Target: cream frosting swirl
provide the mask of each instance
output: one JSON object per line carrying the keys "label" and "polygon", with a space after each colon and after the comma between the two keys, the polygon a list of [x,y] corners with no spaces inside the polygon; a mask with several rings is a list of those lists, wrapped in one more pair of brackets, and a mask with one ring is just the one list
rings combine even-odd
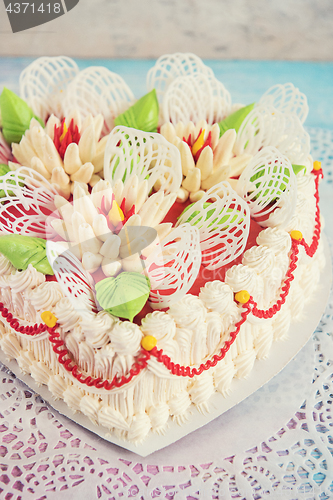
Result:
{"label": "cream frosting swirl", "polygon": [[9,276],[10,280],[9,282],[12,290],[17,293],[22,292],[28,289],[32,289],[45,282],[45,276],[41,273],[36,270],[30,263],[27,269],[23,271],[19,271]]}
{"label": "cream frosting swirl", "polygon": [[144,335],[153,335],[157,340],[160,347],[162,347],[168,343],[172,339],[173,339],[176,333],[176,324],[174,319],[171,315],[161,311],[155,311],[152,313],[148,313],[145,318],[143,318],[141,326],[141,330]]}
{"label": "cream frosting swirl", "polygon": [[57,318],[58,322],[62,327],[66,331],[72,330],[75,326],[79,324],[81,320],[79,313],[75,311],[71,303],[68,298],[63,298],[54,306],[54,313]]}
{"label": "cream frosting swirl", "polygon": [[208,282],[200,289],[199,297],[207,308],[208,309],[222,314],[229,311],[230,307],[234,306],[234,295],[232,290],[230,286],[226,283],[218,280],[213,280],[215,281]]}
{"label": "cream frosting swirl", "polygon": [[178,327],[183,328],[187,328],[195,331],[202,326],[206,318],[207,311],[202,301],[197,297],[190,294],[186,294],[180,301],[176,303],[171,305],[168,312],[174,319]]}
{"label": "cream frosting swirl", "polygon": [[256,302],[260,303],[262,300],[264,283],[262,278],[257,274],[255,270],[249,267],[242,264],[238,264],[240,265],[235,265],[229,269],[226,274],[225,280],[230,286],[235,293],[236,293],[242,290],[247,290]]}
{"label": "cream frosting swirl", "polygon": [[129,429],[129,425],[124,418],[120,412],[120,411],[116,410],[105,404],[103,404],[98,412],[98,423],[106,427],[111,430],[114,428],[127,431]]}
{"label": "cream frosting swirl", "polygon": [[97,315],[93,315],[89,316],[83,318],[81,322],[81,326],[84,333],[85,340],[92,346],[96,348],[101,347],[105,345],[109,342],[109,334],[113,327],[118,321],[115,317],[111,316],[108,312],[104,311],[100,311]]}
{"label": "cream frosting swirl", "polygon": [[161,403],[154,406],[150,407],[148,414],[151,422],[152,430],[160,434],[164,434],[166,426],[169,416],[169,406],[165,403]]}
{"label": "cream frosting swirl", "polygon": [[246,251],[244,254],[242,262],[245,265],[253,269],[264,278],[269,277],[272,272],[275,262],[275,255],[273,250],[265,246],[254,246]]}
{"label": "cream frosting swirl", "polygon": [[196,378],[190,390],[190,396],[193,403],[199,407],[198,410],[205,410],[205,408],[201,408],[201,405],[205,404],[212,395],[214,393],[214,389],[213,378],[212,374],[207,372],[203,372],[200,376]]}
{"label": "cream frosting swirl", "polygon": [[128,355],[128,354],[135,355],[139,351],[141,342],[143,335],[140,329],[136,324],[125,321],[115,324],[113,329],[109,333],[109,337],[111,341],[114,351],[119,354]]}
{"label": "cream frosting swirl", "polygon": [[149,417],[146,412],[141,412],[133,416],[130,428],[128,432],[128,439],[134,443],[138,443],[142,441],[146,436],[151,428],[151,422]]}
{"label": "cream frosting swirl", "polygon": [[58,283],[54,282],[45,282],[40,285],[31,291],[29,295],[31,303],[37,311],[44,311],[52,309],[56,304],[60,300],[64,297],[60,287]]}
{"label": "cream frosting swirl", "polygon": [[259,233],[256,240],[258,245],[262,245],[272,249],[274,251],[275,257],[282,253],[284,254],[288,254],[291,248],[291,239],[289,234],[285,231],[281,230],[277,228],[273,228],[269,227]]}

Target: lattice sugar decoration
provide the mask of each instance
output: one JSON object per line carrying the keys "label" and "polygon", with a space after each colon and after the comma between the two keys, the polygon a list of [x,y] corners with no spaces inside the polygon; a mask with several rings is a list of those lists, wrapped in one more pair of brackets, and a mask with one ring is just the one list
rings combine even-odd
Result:
{"label": "lattice sugar decoration", "polygon": [[76,63],[69,57],[60,56],[58,57],[42,57],[37,59],[24,70],[20,76],[20,95],[30,106],[36,115],[46,121],[47,117],[53,114],[59,117],[63,116],[62,102],[68,85],[78,73],[79,69]]}
{"label": "lattice sugar decoration", "polygon": [[103,134],[109,133],[114,126],[114,119],[135,102],[133,93],[123,79],[117,74],[103,67],[96,67],[92,66],[80,72],[70,84],[68,87],[64,104],[65,115],[69,115],[74,110],[78,110],[82,118],[86,118],[90,114],[94,116],[102,114],[105,120]]}
{"label": "lattice sugar decoration", "polygon": [[155,88],[159,102],[162,102],[164,93],[172,81],[176,78],[181,76],[194,75],[198,73],[204,74],[208,77],[214,78],[214,74],[211,68],[207,67],[199,57],[191,53],[175,53],[161,56],[156,62],[154,66],[148,71],[147,78],[147,87],[149,91]]}
{"label": "lattice sugar decoration", "polygon": [[291,113],[283,113],[270,106],[257,105],[249,114],[242,123],[237,135],[236,141],[234,147],[234,153],[238,155],[246,153],[254,155],[264,147],[271,145],[277,148],[283,154],[287,156],[292,163],[301,164],[307,161],[310,151],[310,138],[296,115]]}
{"label": "lattice sugar decoration", "polygon": [[70,301],[75,311],[84,316],[97,312],[97,307],[95,299],[93,281],[90,275],[84,270],[80,261],[68,250],[58,243],[48,240],[46,243],[46,250],[47,258],[54,272],[54,274],[64,294]]}
{"label": "lattice sugar decoration", "polygon": [[226,117],[231,111],[231,97],[229,93],[222,84],[213,76],[208,76],[202,73],[179,77],[172,81],[164,94],[162,107],[163,119],[166,123],[170,121],[175,124],[181,121],[184,123],[192,122],[197,123],[202,120],[206,120],[209,125],[220,121]]}
{"label": "lattice sugar decoration", "polygon": [[201,260],[201,255],[198,228],[185,224],[174,229],[168,234],[148,257],[145,261],[146,273],[150,280],[151,288],[149,299],[150,306],[154,309],[163,309],[178,301],[189,291],[197,276],[200,268]]}
{"label": "lattice sugar decoration", "polygon": [[110,181],[113,186],[118,179],[124,182],[132,175],[136,174],[140,182],[147,178],[148,184],[148,192],[152,189],[155,183],[159,180],[161,184],[161,189],[168,193],[177,192],[182,182],[182,174],[180,154],[178,148],[167,141],[161,134],[149,133],[122,126],[113,129],[108,139],[105,151],[104,162],[104,178]]}
{"label": "lattice sugar decoration", "polygon": [[29,168],[25,167],[21,167],[16,170],[9,172],[5,175],[0,177],[0,200],[2,204],[0,215],[1,232],[4,234],[20,234],[28,236],[39,237],[45,238],[45,225],[48,215],[55,210],[54,200],[54,196],[58,194],[52,185],[41,175]]}
{"label": "lattice sugar decoration", "polygon": [[297,115],[301,122],[303,124],[308,114],[309,109],[306,96],[297,88],[291,83],[287,83],[285,84],[278,84],[273,86],[266,91],[260,99],[258,103],[260,105],[267,106],[271,106],[284,113],[292,113]]}
{"label": "lattice sugar decoration", "polygon": [[243,253],[248,238],[250,226],[250,211],[246,202],[240,198],[227,182],[222,182],[209,189],[202,198],[183,212],[178,222],[180,228],[186,222],[199,229],[200,246],[202,253],[202,264],[210,270],[218,269],[234,260]]}
{"label": "lattice sugar decoration", "polygon": [[[271,226],[270,215],[274,213],[275,224],[282,229],[287,225],[294,213],[296,205],[297,195],[297,184],[295,175],[293,171],[292,165],[288,158],[275,148],[271,146],[263,148],[250,162],[242,173],[237,184],[237,193],[248,203],[252,217],[263,227]],[[273,213],[277,210],[280,212]]]}

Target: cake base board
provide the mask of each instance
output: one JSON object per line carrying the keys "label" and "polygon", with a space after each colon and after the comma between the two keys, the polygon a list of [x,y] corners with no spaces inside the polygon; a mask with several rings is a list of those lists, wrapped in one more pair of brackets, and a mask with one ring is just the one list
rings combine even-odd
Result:
{"label": "cake base board", "polygon": [[250,376],[246,379],[236,379],[232,380],[231,394],[226,398],[219,393],[215,393],[209,400],[210,413],[202,415],[195,407],[191,408],[191,413],[187,422],[183,426],[171,421],[165,435],[150,433],[142,443],[138,444],[131,443],[120,439],[102,427],[94,425],[86,416],[80,413],[74,413],[63,400],[54,400],[46,385],[39,386],[30,375],[22,373],[16,361],[6,359],[4,352],[0,350],[0,362],[6,366],[23,382],[30,388],[37,393],[53,408],[71,420],[104,439],[110,442],[144,457],[175,442],[212,421],[254,393],[275,376],[291,361],[308,341],[315,330],[324,312],[331,288],[332,274],[331,256],[327,240],[324,237],[324,252],[326,263],[321,273],[320,281],[314,295],[306,306],[301,320],[292,324],[287,342],[274,342],[271,349],[268,360],[256,360]]}

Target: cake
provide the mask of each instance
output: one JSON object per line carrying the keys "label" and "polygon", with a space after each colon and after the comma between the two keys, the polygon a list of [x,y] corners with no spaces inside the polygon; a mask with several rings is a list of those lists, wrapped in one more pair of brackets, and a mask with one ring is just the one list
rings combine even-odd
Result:
{"label": "cake", "polygon": [[231,96],[212,71],[196,55],[179,53],[161,57],[147,75],[148,94],[137,100],[122,78],[103,67],[90,67],[80,72],[75,62],[66,57],[39,58],[24,70],[20,78],[20,97],[5,88],[1,94],[0,177],[1,214],[0,257],[0,347],[8,359],[15,359],[22,371],[47,386],[54,399],[62,399],[74,412],[81,411],[96,425],[125,440],[139,443],[152,433],[166,433],[170,419],[184,425],[193,407],[209,413],[211,396],[217,391],[227,398],[233,387],[233,379],[249,377],[256,360],[274,356],[274,341],[288,341],[289,326],[301,316],[306,302],[312,300],[324,263],[318,188],[322,173],[321,165],[310,156],[310,139],[303,126],[308,110],[306,97],[291,84],[277,85],[268,90],[256,104],[232,104]]}

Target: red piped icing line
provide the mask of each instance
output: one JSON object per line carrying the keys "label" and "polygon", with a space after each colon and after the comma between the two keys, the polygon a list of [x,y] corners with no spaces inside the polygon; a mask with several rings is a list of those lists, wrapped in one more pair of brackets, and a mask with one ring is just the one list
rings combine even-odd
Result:
{"label": "red piped icing line", "polygon": [[204,371],[217,364],[217,362],[223,359],[234,341],[242,325],[246,320],[251,311],[253,315],[259,318],[271,318],[280,310],[286,299],[290,290],[291,283],[294,279],[294,272],[297,267],[299,248],[301,244],[304,248],[306,253],[312,258],[318,247],[321,231],[319,200],[319,179],[323,177],[322,169],[319,170],[313,170],[312,173],[315,177],[315,194],[316,204],[315,227],[311,244],[309,247],[303,238],[299,241],[292,239],[292,245],[290,255],[289,265],[284,282],[281,288],[281,292],[279,297],[275,304],[266,310],[258,309],[258,306],[251,295],[249,300],[245,305],[246,310],[242,312],[242,320],[236,325],[236,330],[230,334],[231,339],[225,343],[225,345],[221,350],[219,355],[214,355],[212,359],[202,363],[199,367],[181,366],[172,362],[168,356],[163,354],[163,350],[158,350],[156,346],[150,352],[158,361],[162,363],[174,374],[181,376],[185,376],[192,377],[200,374]]}
{"label": "red piped icing line", "polygon": [[299,243],[304,247],[305,251],[308,256],[313,257],[313,256],[317,250],[319,243],[321,232],[320,212],[319,203],[319,181],[323,178],[323,174],[322,169],[317,170],[313,170],[312,173],[315,177],[315,188],[316,188],[315,192],[316,208],[315,225],[313,237],[310,246],[305,242],[304,237]]}
{"label": "red piped icing line", "polygon": [[163,354],[163,350],[158,350],[156,346],[149,352],[144,349],[140,351],[139,356],[127,375],[118,379],[117,374],[111,381],[84,375],[70,357],[68,350],[64,346],[64,341],[59,338],[60,334],[56,331],[58,324],[51,328],[43,324],[31,326],[20,326],[19,322],[0,301],[0,313],[13,329],[19,333],[34,336],[47,330],[49,334],[49,340],[53,345],[53,351],[57,354],[59,363],[63,364],[66,370],[70,373],[81,383],[90,387],[94,386],[99,389],[103,388],[109,391],[114,388],[119,388],[127,384],[146,367],[149,359],[152,355],[175,375],[192,378],[213,367],[224,358],[237,336],[242,326],[250,313],[259,318],[271,318],[279,311],[286,300],[297,266],[299,246],[303,246],[307,255],[313,257],[318,247],[321,233],[321,228],[319,202],[319,179],[323,177],[322,169],[311,171],[316,176],[315,183],[316,191],[315,195],[316,203],[315,228],[310,247],[303,238],[299,240],[292,239],[289,265],[279,298],[273,306],[266,310],[258,309],[257,304],[251,296],[248,302],[244,304],[240,319],[235,325],[235,329],[230,334],[230,339],[224,345],[220,352],[197,367],[183,366],[174,363],[169,356]]}
{"label": "red piped icing line", "polygon": [[217,365],[217,363],[223,359],[236,339],[241,327],[245,322],[251,310],[251,306],[248,302],[245,306],[241,314],[241,320],[235,324],[235,330],[230,333],[230,339],[224,343],[224,347],[221,349],[219,354],[215,354],[212,358],[203,363],[197,367],[181,366],[172,362],[169,356],[163,354],[163,350],[158,350],[156,346],[149,352],[160,362],[170,370],[172,374],[180,376],[193,378],[194,376],[199,375],[203,372]]}
{"label": "red piped icing line", "polygon": [[34,336],[44,332],[47,330],[47,326],[44,324],[36,324],[33,326],[26,325],[26,326],[20,325],[19,320],[13,317],[13,316],[9,311],[4,305],[4,304],[0,302],[0,312],[2,316],[16,332],[31,336]]}
{"label": "red piped icing line", "polygon": [[142,349],[138,358],[126,376],[124,375],[118,379],[117,374],[111,381],[84,375],[79,369],[77,365],[69,357],[69,352],[64,346],[64,341],[59,338],[60,334],[56,331],[56,327],[52,328],[47,328],[49,333],[49,339],[53,346],[53,351],[57,354],[59,363],[63,364],[66,370],[71,373],[79,382],[90,387],[94,386],[99,389],[103,388],[109,391],[114,388],[119,388],[127,384],[147,366],[147,362],[150,357],[150,353]]}

